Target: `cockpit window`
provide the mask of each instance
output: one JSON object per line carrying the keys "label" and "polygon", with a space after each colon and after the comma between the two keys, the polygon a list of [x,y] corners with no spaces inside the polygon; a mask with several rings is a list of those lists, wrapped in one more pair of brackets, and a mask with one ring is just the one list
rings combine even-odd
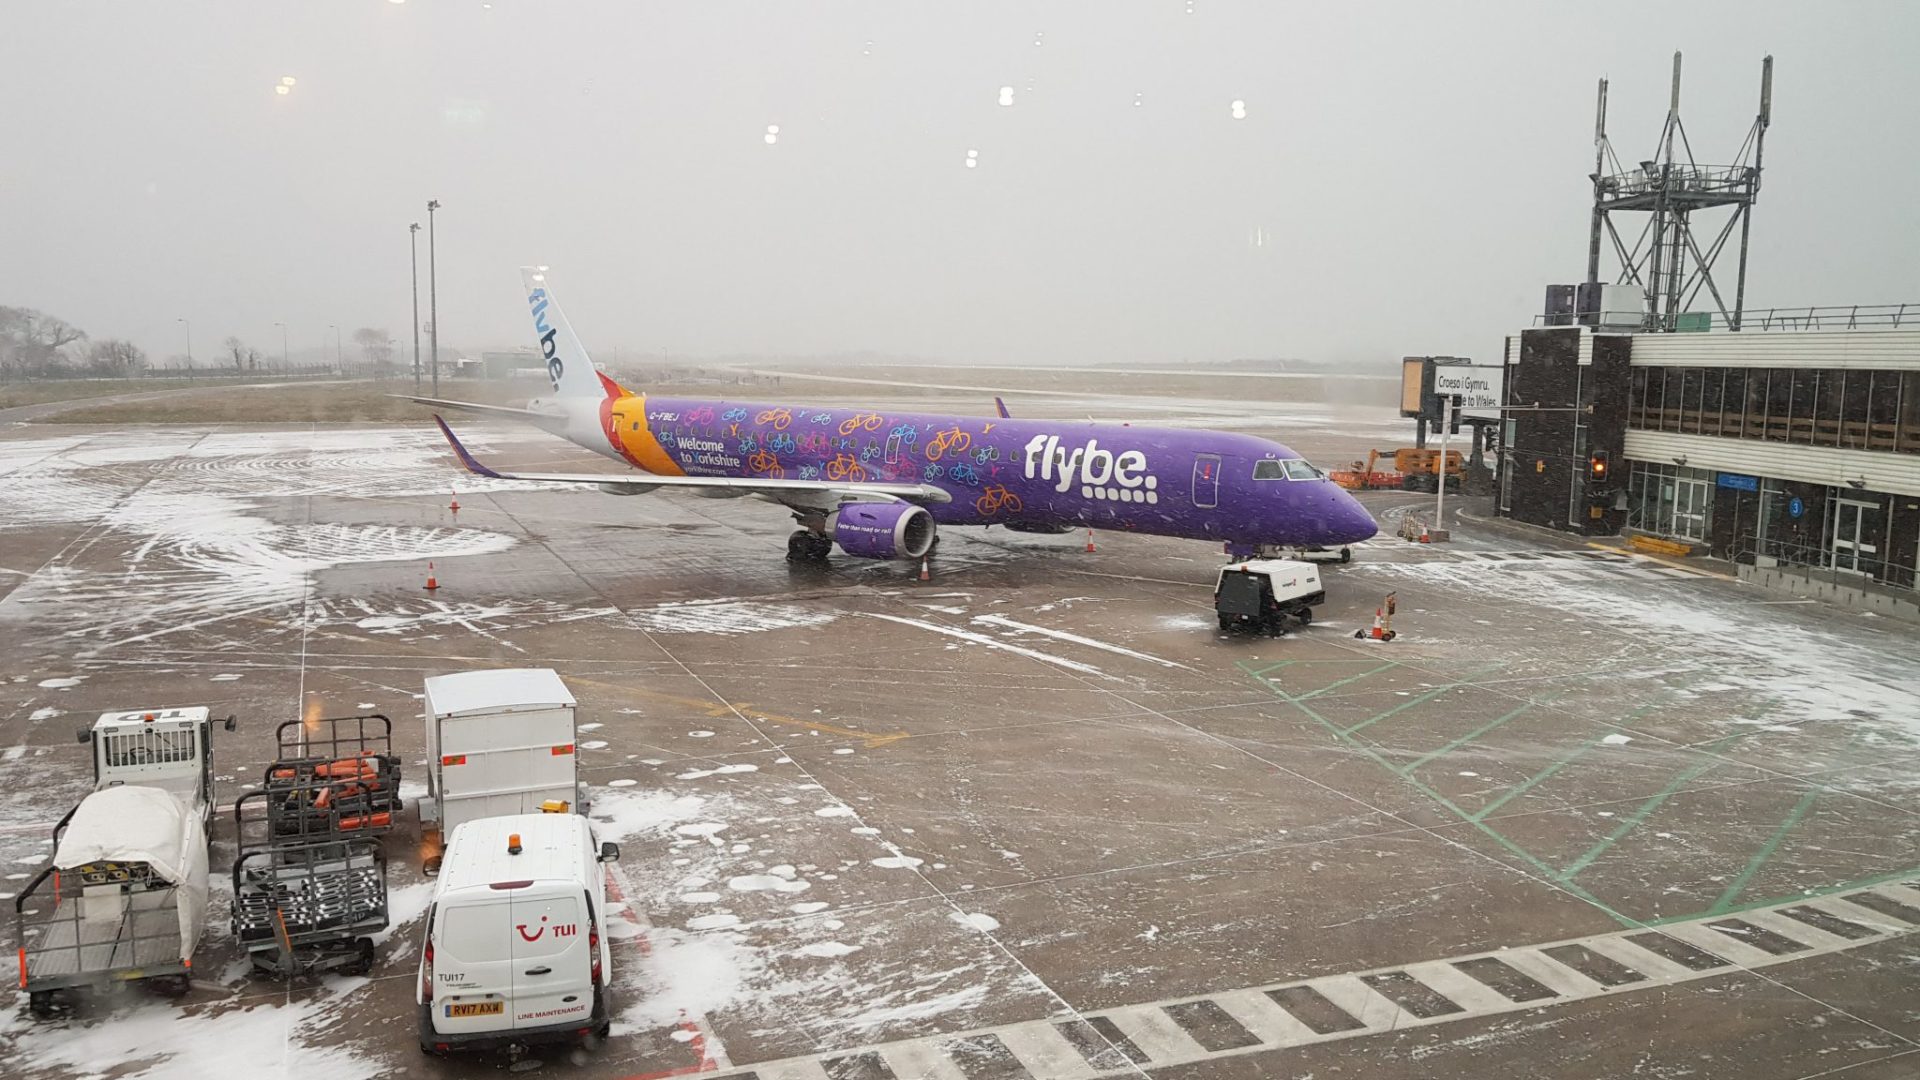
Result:
{"label": "cockpit window", "polygon": [[1309,480],[1325,478],[1325,474],[1303,459],[1288,459],[1281,463],[1285,470],[1287,478],[1293,480]]}
{"label": "cockpit window", "polygon": [[1253,477],[1257,480],[1274,480],[1283,478],[1284,474],[1282,462],[1275,459],[1263,459],[1256,462]]}

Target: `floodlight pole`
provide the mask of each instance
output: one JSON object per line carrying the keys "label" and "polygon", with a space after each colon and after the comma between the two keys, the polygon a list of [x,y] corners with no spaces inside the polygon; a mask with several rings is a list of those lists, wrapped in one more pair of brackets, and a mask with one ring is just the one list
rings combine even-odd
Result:
{"label": "floodlight pole", "polygon": [[437,200],[430,200],[427,204],[429,216],[430,264],[430,306],[429,327],[432,373],[432,392],[434,397],[438,397],[438,362],[437,341],[438,331],[437,308],[437,267],[434,222],[434,213],[441,206]]}
{"label": "floodlight pole", "polygon": [[1444,503],[1447,484],[1448,446],[1453,423],[1453,394],[1442,395],[1443,407],[1440,448],[1437,469],[1437,490],[1435,530],[1445,530]]}
{"label": "floodlight pole", "polygon": [[418,317],[417,258],[417,233],[420,227],[417,222],[409,224],[412,285],[412,295],[413,365],[414,387],[417,395],[420,389],[420,321]]}

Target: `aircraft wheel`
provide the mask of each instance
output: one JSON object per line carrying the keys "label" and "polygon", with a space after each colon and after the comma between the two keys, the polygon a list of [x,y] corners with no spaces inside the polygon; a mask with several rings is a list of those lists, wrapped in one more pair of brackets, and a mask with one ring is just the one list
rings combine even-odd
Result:
{"label": "aircraft wheel", "polygon": [[809,558],[813,561],[824,563],[828,561],[833,548],[833,540],[823,535],[809,534]]}
{"label": "aircraft wheel", "polygon": [[1350,563],[1352,559],[1352,554],[1349,547],[1342,547],[1338,561],[1342,564]]}
{"label": "aircraft wheel", "polygon": [[791,534],[788,542],[787,561],[792,562],[808,561],[813,558],[812,541],[813,534],[804,529],[797,530]]}

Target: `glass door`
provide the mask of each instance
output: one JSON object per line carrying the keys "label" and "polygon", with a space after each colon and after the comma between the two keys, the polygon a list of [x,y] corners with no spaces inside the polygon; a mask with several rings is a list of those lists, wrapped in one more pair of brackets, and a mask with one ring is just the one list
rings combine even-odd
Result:
{"label": "glass door", "polygon": [[1836,501],[1832,545],[1833,567],[1837,570],[1865,574],[1873,573],[1877,563],[1877,546],[1871,539],[1877,535],[1881,508],[1876,504],[1844,500]]}

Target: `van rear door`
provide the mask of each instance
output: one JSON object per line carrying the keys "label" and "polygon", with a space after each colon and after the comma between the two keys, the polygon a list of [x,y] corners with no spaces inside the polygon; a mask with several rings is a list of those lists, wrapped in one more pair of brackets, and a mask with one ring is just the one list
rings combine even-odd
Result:
{"label": "van rear door", "polygon": [[578,1021],[584,1026],[592,1015],[593,991],[589,945],[589,922],[584,893],[576,886],[557,886],[552,892],[535,895],[516,895],[513,901],[513,926],[511,934],[514,1028],[540,1027]]}
{"label": "van rear door", "polygon": [[490,893],[472,900],[461,897],[443,899],[433,917],[433,1023],[437,1031],[446,1035],[509,1029],[513,987],[513,903],[509,895]]}

